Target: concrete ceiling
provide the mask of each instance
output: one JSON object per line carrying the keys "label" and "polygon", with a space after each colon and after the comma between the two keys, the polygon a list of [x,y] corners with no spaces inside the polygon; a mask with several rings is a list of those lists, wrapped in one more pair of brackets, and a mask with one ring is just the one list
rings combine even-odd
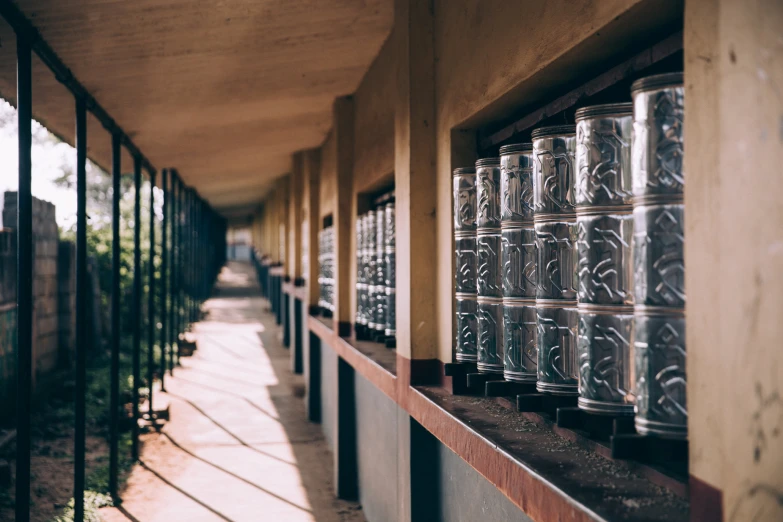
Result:
{"label": "concrete ceiling", "polygon": [[[331,125],[331,106],[335,97],[353,93],[392,28],[393,0],[226,0],[208,1],[178,0],[16,0],[16,4],[73,73],[157,168],[176,167],[183,179],[226,216],[246,212],[262,199],[272,180],[288,172],[292,152],[320,145]],[[73,99],[36,57],[34,61],[34,116],[51,130],[72,143],[74,124]],[[15,97],[15,35],[4,21],[0,30],[0,95],[12,101]],[[95,122],[88,128],[89,157],[105,168],[111,164],[109,135]],[[123,165],[129,169],[131,159],[126,155]]]}

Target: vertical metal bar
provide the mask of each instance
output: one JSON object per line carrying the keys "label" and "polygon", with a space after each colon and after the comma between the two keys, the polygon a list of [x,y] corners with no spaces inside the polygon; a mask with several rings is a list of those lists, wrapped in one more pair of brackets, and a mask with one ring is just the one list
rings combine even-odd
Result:
{"label": "vertical metal bar", "polygon": [[171,178],[171,268],[169,272],[170,300],[169,336],[170,348],[169,371],[173,377],[174,359],[176,354],[174,347],[177,341],[176,320],[176,274],[179,268],[177,254],[177,200],[176,196],[177,192],[177,175],[176,170],[172,170]]}
{"label": "vertical metal bar", "polygon": [[31,177],[31,146],[32,94],[31,49],[29,41],[21,34],[17,39],[17,97],[19,162],[18,169],[17,240],[17,408],[16,473],[16,522],[29,522],[31,447],[30,413],[32,376],[33,292],[33,243]]}
{"label": "vertical metal bar", "polygon": [[[195,201],[194,190],[190,188],[189,195],[190,202],[189,215],[189,228],[190,238],[189,251],[192,259],[196,259],[195,242],[195,221],[194,217]],[[195,315],[194,311],[195,307],[195,276],[197,268],[195,263],[191,263],[191,267],[189,281],[189,293],[190,299],[188,320],[191,325],[193,324]]]}
{"label": "vertical metal bar", "polygon": [[169,169],[163,168],[161,181],[163,193],[161,244],[160,294],[161,307],[160,316],[161,329],[160,334],[161,362],[160,374],[161,386],[161,390],[165,392],[165,377],[167,362],[167,265],[168,258],[167,239],[168,210],[169,206],[168,179]]}
{"label": "vertical metal bar", "polygon": [[86,356],[88,340],[88,298],[86,228],[86,152],[87,145],[86,106],[83,98],[76,98],[76,151],[77,155],[76,174],[77,203],[76,240],[76,343],[75,396],[74,483],[74,497],[75,507],[74,520],[83,521],[84,511],[86,418]]}
{"label": "vertical metal bar", "polygon": [[137,461],[139,457],[139,391],[141,378],[140,373],[141,327],[142,272],[141,265],[141,201],[142,163],[140,157],[134,155],[134,184],[135,188],[134,211],[134,269],[133,292],[133,351],[132,355],[133,375],[133,414],[132,437],[132,458]]}
{"label": "vertical metal bar", "polygon": [[149,282],[148,295],[148,343],[147,366],[148,400],[148,417],[150,422],[154,422],[153,397],[154,371],[155,370],[154,359],[155,329],[156,329],[155,316],[155,219],[154,201],[155,172],[150,172],[149,227],[149,241],[148,278]]}
{"label": "vertical metal bar", "polygon": [[110,451],[109,474],[109,493],[116,502],[119,498],[118,491],[118,429],[120,408],[119,403],[119,378],[120,328],[120,262],[120,238],[121,156],[121,135],[116,133],[112,135],[112,179],[113,183],[112,204],[112,280],[111,303],[111,358],[110,391]]}

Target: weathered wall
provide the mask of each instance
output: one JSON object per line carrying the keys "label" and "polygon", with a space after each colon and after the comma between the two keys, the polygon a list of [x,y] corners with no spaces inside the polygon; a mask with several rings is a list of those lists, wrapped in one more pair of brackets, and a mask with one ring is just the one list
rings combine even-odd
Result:
{"label": "weathered wall", "polygon": [[[451,171],[473,160],[476,150],[455,153],[452,133],[455,128],[472,128],[506,117],[510,109],[533,106],[570,82],[580,78],[627,48],[629,41],[641,43],[663,25],[682,17],[682,0],[617,0],[596,2],[588,0],[521,1],[485,0],[435,0],[435,13],[437,168],[437,266],[451,267],[453,263],[452,232]],[[452,356],[453,270],[439,270],[438,276],[437,304],[439,359],[450,362]],[[514,21],[523,21],[524,31],[513,33]],[[470,146],[464,141],[459,147]]]}
{"label": "weathered wall", "polygon": [[[33,320],[33,356],[34,378],[38,378],[55,368],[58,362],[58,294],[57,261],[59,242],[59,233],[55,220],[55,208],[53,204],[33,198],[34,267],[33,292],[34,301]],[[16,226],[17,194],[13,192],[5,192],[3,215],[3,223]]]}
{"label": "weathered wall", "polygon": [[783,85],[783,4],[774,0],[707,0],[686,3],[685,52],[685,96],[686,246],[688,408],[691,474],[721,491],[724,520],[783,520],[783,352],[781,348],[783,336],[783,207],[780,196],[783,191],[783,98],[780,90]]}
{"label": "weathered wall", "polygon": [[330,346],[326,343],[321,343],[321,362],[320,366],[321,376],[321,426],[329,447],[333,453],[335,452],[337,420],[337,368],[338,356]]}
{"label": "weathered wall", "polygon": [[75,353],[76,317],[76,254],[75,243],[68,241],[60,241],[58,246],[57,267],[57,281],[58,289],[57,293],[58,341],[60,353],[60,364],[69,366],[72,361],[71,356]]}
{"label": "weathered wall", "polygon": [[472,522],[480,520],[491,521],[518,522],[528,522],[532,521],[520,510],[500,491],[457,455],[442,443],[438,442],[439,478],[439,488],[440,520],[450,522]]}
{"label": "weathered wall", "polygon": [[[337,144],[335,132],[332,130],[321,147],[320,175],[319,194],[319,214],[321,219],[326,216],[334,214],[337,194]],[[322,227],[319,222],[319,229]]]}
{"label": "weathered wall", "polygon": [[354,176],[354,185],[359,192],[365,190],[381,177],[390,175],[394,168],[394,83],[395,61],[393,41],[394,37],[394,30],[367,72],[354,96],[355,109]]}

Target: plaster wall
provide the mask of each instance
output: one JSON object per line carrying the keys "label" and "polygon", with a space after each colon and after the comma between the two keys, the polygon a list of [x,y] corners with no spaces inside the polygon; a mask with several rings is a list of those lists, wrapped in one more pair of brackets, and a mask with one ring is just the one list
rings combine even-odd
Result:
{"label": "plaster wall", "polygon": [[783,520],[783,363],[781,311],[783,307],[783,212],[780,195],[783,190],[783,98],[779,87],[783,84],[783,4],[773,0],[706,0],[686,3],[685,22],[685,115],[686,227],[687,350],[690,474],[722,491],[723,520]]}
{"label": "plaster wall", "polygon": [[337,427],[337,370],[338,356],[330,346],[326,343],[321,343],[321,351],[320,349],[321,361],[320,367],[321,375],[321,424],[323,432],[330,449],[334,454],[335,450]]}
{"label": "plaster wall", "polygon": [[[333,129],[329,134],[321,147],[320,179],[319,192],[319,210],[321,219],[331,214],[334,215],[336,209],[337,189],[337,143],[335,131]],[[323,227],[319,223],[319,230]]]}
{"label": "plaster wall", "polygon": [[355,387],[359,492],[359,500],[368,521],[398,521],[398,439],[397,420],[399,407],[368,381],[357,373],[354,382]]}
{"label": "plaster wall", "polygon": [[357,192],[364,191],[380,177],[390,175],[394,168],[394,83],[395,61],[393,41],[394,33],[393,31],[367,72],[353,97],[355,114],[354,127],[354,185]]}

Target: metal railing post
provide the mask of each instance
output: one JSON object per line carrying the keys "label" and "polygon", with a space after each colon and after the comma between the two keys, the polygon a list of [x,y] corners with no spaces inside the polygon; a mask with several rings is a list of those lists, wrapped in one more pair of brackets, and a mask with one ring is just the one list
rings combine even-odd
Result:
{"label": "metal railing post", "polygon": [[177,201],[176,197],[177,189],[177,175],[176,170],[172,170],[171,175],[171,187],[170,191],[171,203],[171,246],[170,250],[171,260],[171,268],[169,271],[169,290],[170,298],[169,321],[168,320],[169,328],[168,337],[170,346],[169,373],[173,376],[174,361],[175,353],[174,347],[176,340],[176,274],[179,269],[177,255]]}
{"label": "metal railing post", "polygon": [[110,386],[110,452],[109,475],[109,491],[111,496],[116,502],[119,498],[118,493],[118,429],[120,408],[119,403],[119,362],[121,327],[120,293],[121,289],[120,276],[121,253],[120,248],[120,208],[121,186],[121,135],[114,133],[112,137],[112,180],[113,184],[112,205],[112,280],[111,303],[111,363]]}
{"label": "metal railing post", "polygon": [[31,46],[24,34],[17,36],[17,96],[19,161],[18,170],[17,239],[17,403],[16,478],[16,521],[27,522],[29,518],[31,468],[31,416],[30,412],[32,383],[33,287],[33,247],[31,173],[31,152],[32,138],[31,131],[32,107]]}
{"label": "metal railing post", "polygon": [[154,372],[155,367],[154,360],[155,328],[156,330],[155,315],[155,219],[154,201],[155,173],[151,171],[150,176],[150,188],[149,231],[148,278],[148,339],[147,370],[148,392],[148,419],[150,423],[154,423],[153,396]]}
{"label": "metal railing post", "polygon": [[132,458],[137,461],[139,457],[139,402],[140,372],[141,328],[142,273],[141,266],[141,200],[142,164],[138,156],[134,156],[134,184],[135,188],[134,211],[134,268],[133,291],[133,345],[132,349],[133,381],[133,414],[132,437]]}
{"label": "metal railing post", "polygon": [[167,236],[168,214],[169,206],[168,177],[169,169],[162,169],[161,179],[163,195],[161,236],[161,258],[160,281],[160,298],[161,302],[160,321],[161,325],[160,334],[160,345],[161,353],[160,370],[161,390],[165,392],[165,377],[167,362],[167,309],[168,305],[167,300],[167,263],[168,259]]}
{"label": "metal railing post", "polygon": [[76,174],[77,203],[76,240],[76,335],[75,402],[74,477],[74,497],[75,507],[74,520],[82,521],[85,483],[86,401],[86,356],[88,341],[88,291],[86,231],[86,151],[87,147],[86,106],[84,99],[76,97],[76,151],[77,155]]}

